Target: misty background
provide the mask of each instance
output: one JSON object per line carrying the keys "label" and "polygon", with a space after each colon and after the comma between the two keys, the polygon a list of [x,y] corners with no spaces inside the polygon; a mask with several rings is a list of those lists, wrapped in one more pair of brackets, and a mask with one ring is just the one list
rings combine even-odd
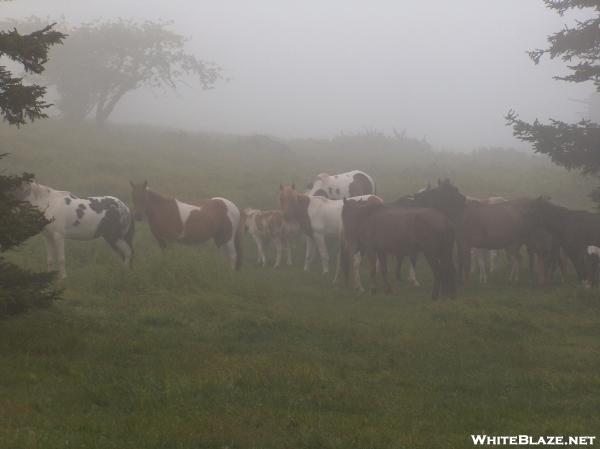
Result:
{"label": "misty background", "polygon": [[594,90],[592,85],[579,85],[552,80],[552,76],[566,73],[562,62],[545,60],[536,67],[525,52],[547,46],[545,37],[578,17],[572,14],[561,17],[546,9],[542,0],[471,0],[414,2],[402,1],[323,1],[285,2],[271,0],[245,1],[115,1],[20,0],[2,5],[2,18],[23,18],[33,15],[66,22],[74,25],[99,19],[169,20],[171,29],[188,37],[187,50],[222,67],[228,82],[218,82],[213,90],[205,91],[193,80],[176,91],[140,89],[126,95],[111,117],[111,121],[154,124],[204,132],[328,138],[341,133],[352,133],[370,129],[392,134],[392,127],[418,138],[425,137],[435,148],[462,151],[484,146],[528,148],[512,137],[512,129],[505,125],[504,115],[513,108],[526,120],[555,118],[573,122],[585,116],[586,106],[574,100],[585,100]]}

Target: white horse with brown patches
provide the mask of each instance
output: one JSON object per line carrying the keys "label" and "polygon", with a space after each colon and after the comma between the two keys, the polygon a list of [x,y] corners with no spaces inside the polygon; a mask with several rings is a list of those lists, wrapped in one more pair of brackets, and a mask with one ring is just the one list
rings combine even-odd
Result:
{"label": "white horse with brown patches", "polygon": [[261,264],[265,268],[266,262],[265,247],[272,241],[276,250],[275,268],[280,266],[284,246],[287,254],[287,265],[292,265],[290,237],[294,233],[294,229],[293,223],[287,222],[283,219],[283,213],[279,210],[262,211],[257,209],[247,208],[243,210],[244,216],[245,229],[253,238],[257,247],[258,257],[257,262]]}
{"label": "white horse with brown patches", "polygon": [[65,239],[80,240],[90,240],[102,237],[121,258],[126,266],[131,266],[133,254],[132,242],[134,231],[134,224],[132,215],[128,207],[120,199],[110,196],[104,196],[80,198],[67,191],[59,191],[34,182],[25,183],[18,189],[12,192],[16,199],[28,202],[41,211],[49,222],[42,231],[46,246],[48,271],[58,271],[60,279],[66,278],[65,257]]}
{"label": "white horse with brown patches", "polygon": [[243,231],[239,209],[230,201],[224,198],[217,197],[205,200],[197,204],[189,204],[161,194],[149,189],[146,182],[137,185],[131,182],[134,214],[137,220],[146,218],[150,228],[160,247],[164,249],[168,242],[176,242],[194,245],[213,239],[218,248],[224,248],[226,254],[232,267],[239,270],[242,263],[242,251],[241,242]]}
{"label": "white horse with brown patches", "polygon": [[375,183],[371,177],[364,172],[358,170],[354,170],[349,172],[333,175],[325,173],[319,174],[312,182],[308,184],[305,194],[311,196],[320,196],[326,198],[335,200],[372,194],[376,194]]}

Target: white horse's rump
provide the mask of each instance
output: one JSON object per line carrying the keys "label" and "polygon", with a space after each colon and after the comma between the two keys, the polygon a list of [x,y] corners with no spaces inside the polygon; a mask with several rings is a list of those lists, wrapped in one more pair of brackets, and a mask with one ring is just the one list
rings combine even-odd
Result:
{"label": "white horse's rump", "polygon": [[120,199],[110,196],[79,198],[68,192],[55,190],[37,183],[32,182],[25,185],[14,194],[20,199],[28,202],[40,210],[50,222],[42,231],[46,246],[48,271],[58,270],[60,278],[66,278],[64,243],[64,239],[83,240],[91,240],[102,236],[107,242],[120,256],[126,266],[131,266],[133,253],[132,243],[134,228],[132,216],[128,207]]}
{"label": "white horse's rump", "polygon": [[372,178],[367,174],[361,171],[355,170],[349,172],[333,175],[322,173],[317,176],[312,183],[308,185],[306,194],[310,196],[320,196],[330,199],[339,200],[347,198],[376,193],[375,184]]}

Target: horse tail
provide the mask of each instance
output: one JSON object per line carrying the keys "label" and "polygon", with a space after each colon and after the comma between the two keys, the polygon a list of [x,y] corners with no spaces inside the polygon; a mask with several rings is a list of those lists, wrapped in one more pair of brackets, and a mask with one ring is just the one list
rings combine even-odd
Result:
{"label": "horse tail", "polygon": [[237,228],[234,235],[234,247],[236,252],[235,267],[237,271],[241,270],[243,258],[243,244],[242,246],[246,216],[243,211],[240,211],[240,217]]}

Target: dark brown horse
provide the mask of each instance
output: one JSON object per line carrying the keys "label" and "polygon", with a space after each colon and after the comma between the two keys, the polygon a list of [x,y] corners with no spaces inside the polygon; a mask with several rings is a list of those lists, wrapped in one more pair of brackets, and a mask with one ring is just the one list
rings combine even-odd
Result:
{"label": "dark brown horse", "polygon": [[590,281],[586,268],[586,252],[589,245],[600,246],[600,214],[569,209],[554,204],[544,198],[540,197],[532,202],[529,209],[531,217],[536,224],[550,232],[555,237],[570,259],[574,266],[580,281]]}
{"label": "dark brown horse", "polygon": [[534,229],[534,224],[529,212],[532,199],[518,199],[492,204],[487,204],[476,202],[467,202],[465,197],[448,180],[439,181],[436,188],[427,189],[414,195],[415,203],[421,206],[435,208],[445,213],[453,223],[456,231],[456,238],[459,255],[459,276],[462,281],[467,281],[470,272],[471,254],[471,248],[494,249],[519,248],[528,241]]}
{"label": "dark brown horse", "polygon": [[381,273],[387,294],[392,291],[387,276],[387,255],[391,254],[400,257],[408,256],[422,252],[430,265],[434,278],[432,298],[437,299],[440,294],[452,298],[456,296],[455,281],[455,272],[452,256],[454,241],[454,234],[448,219],[439,211],[423,208],[387,206],[374,203],[361,203],[351,200],[345,200],[342,212],[345,244],[351,254],[361,251],[366,255],[369,261],[371,280],[371,291],[376,292],[376,283],[377,261],[379,260]]}

